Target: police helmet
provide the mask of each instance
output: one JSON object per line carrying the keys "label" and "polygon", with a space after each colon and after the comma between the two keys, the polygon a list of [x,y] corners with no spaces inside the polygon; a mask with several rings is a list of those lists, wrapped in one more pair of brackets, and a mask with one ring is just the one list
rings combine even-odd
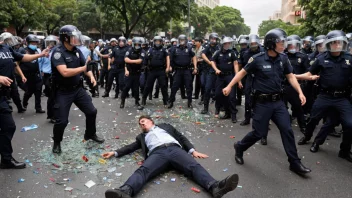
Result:
{"label": "police helmet", "polygon": [[247,35],[240,35],[238,39],[238,44],[243,45],[247,45],[248,47],[249,41],[249,36]]}
{"label": "police helmet", "polygon": [[[221,42],[221,46],[223,50],[228,50],[232,48],[233,40],[231,37],[224,37]],[[225,48],[224,45],[225,44],[227,43],[230,43],[230,46]]]}
{"label": "police helmet", "polygon": [[303,42],[303,47],[306,48],[311,48],[314,42],[314,40],[313,36],[305,36],[303,39],[302,44]]}
{"label": "police helmet", "polygon": [[9,32],[5,32],[1,34],[0,37],[0,43],[3,43],[7,45],[12,47],[13,46],[17,45],[17,41],[14,36],[10,33]]}
{"label": "police helmet", "polygon": [[118,39],[118,43],[122,42],[121,41],[125,44],[126,44],[127,40],[124,36],[120,36]]}
{"label": "police helmet", "polygon": [[[187,42],[187,38],[186,35],[182,34],[180,36],[179,34],[178,41],[179,45],[186,45],[188,41]],[[182,39],[183,42],[181,42]]]}
{"label": "police helmet", "polygon": [[61,26],[59,33],[60,40],[62,43],[67,42],[71,45],[73,46],[77,46],[82,45],[82,41],[81,38],[82,34],[81,33],[78,29],[78,28],[72,25],[66,25],[62,27]]}
{"label": "police helmet", "polygon": [[[162,44],[161,44],[163,40],[162,37],[159,36],[155,36],[153,39],[154,47],[158,48],[161,47]],[[156,41],[160,41],[160,43],[158,44],[156,44]]]}
{"label": "police helmet", "polygon": [[26,38],[27,45],[28,44],[31,42],[35,42],[39,43],[40,41],[40,40],[37,36],[33,34],[29,34]]}
{"label": "police helmet", "polygon": [[143,45],[143,39],[140,37],[134,37],[132,40],[132,47],[135,51],[139,51],[141,48],[142,43]]}
{"label": "police helmet", "polygon": [[295,53],[301,50],[302,44],[301,38],[297,35],[291,35],[287,37],[287,48],[288,52],[293,53]]}
{"label": "police helmet", "polygon": [[176,38],[172,38],[171,41],[171,45],[174,45],[174,42],[176,42],[176,46],[178,41]]}
{"label": "police helmet", "polygon": [[274,50],[274,52],[276,48],[276,44],[280,42],[284,42],[284,46],[286,49],[287,43],[287,35],[285,31],[279,28],[275,28],[277,29],[273,29],[267,32],[264,38],[264,47],[268,50]]}
{"label": "police helmet", "polygon": [[87,47],[92,43],[94,43],[95,44],[90,37],[86,36],[87,35],[82,35],[81,38],[83,45]]}
{"label": "police helmet", "polygon": [[46,37],[44,41],[45,47],[53,47],[58,44],[58,42],[57,37],[53,35],[50,35]]}
{"label": "police helmet", "polygon": [[[219,36],[218,33],[214,33],[216,32],[212,33],[209,35],[209,38],[210,44],[216,44],[220,42]],[[213,40],[212,42],[212,39],[216,39],[215,43]]]}
{"label": "police helmet", "polygon": [[110,40],[110,44],[112,42],[118,42],[116,38],[111,38]]}
{"label": "police helmet", "polygon": [[334,31],[330,31],[326,36],[326,40],[324,41],[324,45],[327,51],[334,52],[340,52],[347,51],[348,43],[347,37],[346,36],[344,32],[340,30],[332,30]]}
{"label": "police helmet", "polygon": [[259,36],[255,34],[250,34],[248,37],[248,41],[249,47],[253,50],[257,50],[259,46],[260,42]]}

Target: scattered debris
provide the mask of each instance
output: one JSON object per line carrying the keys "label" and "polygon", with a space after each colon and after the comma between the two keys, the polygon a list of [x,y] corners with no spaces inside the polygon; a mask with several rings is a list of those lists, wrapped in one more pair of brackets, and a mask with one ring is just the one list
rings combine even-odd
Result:
{"label": "scattered debris", "polygon": [[39,126],[35,124],[31,124],[33,125],[22,127],[21,132],[25,132],[31,130],[37,129],[38,127]]}
{"label": "scattered debris", "polygon": [[94,186],[95,185],[97,184],[91,180],[89,181],[84,185],[89,188],[90,188]]}

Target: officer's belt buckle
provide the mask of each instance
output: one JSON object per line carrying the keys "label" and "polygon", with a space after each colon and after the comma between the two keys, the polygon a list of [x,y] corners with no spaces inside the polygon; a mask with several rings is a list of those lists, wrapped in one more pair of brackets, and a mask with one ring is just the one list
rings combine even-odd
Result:
{"label": "officer's belt buckle", "polygon": [[280,95],[279,94],[275,94],[271,96],[272,100],[272,102],[275,102],[280,100]]}
{"label": "officer's belt buckle", "polygon": [[333,97],[339,97],[344,96],[342,95],[346,92],[340,91],[335,91],[334,93],[333,91],[333,95],[332,93]]}

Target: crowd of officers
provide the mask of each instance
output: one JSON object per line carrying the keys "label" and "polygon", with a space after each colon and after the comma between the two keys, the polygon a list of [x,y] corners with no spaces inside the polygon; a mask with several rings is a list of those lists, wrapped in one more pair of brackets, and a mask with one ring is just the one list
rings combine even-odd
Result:
{"label": "crowd of officers", "polygon": [[[45,113],[41,106],[41,95],[48,97],[46,110],[48,119],[54,124],[53,134],[53,153],[61,153],[61,143],[68,120],[69,111],[73,102],[86,116],[86,128],[84,139],[103,144],[104,140],[96,135],[96,119],[97,111],[85,89],[89,89],[92,97],[99,97],[99,89],[104,91],[102,97],[109,97],[112,89],[115,93],[114,98],[120,98],[120,108],[124,108],[126,99],[133,96],[137,108],[141,110],[147,106],[147,99],[158,98],[161,89],[163,106],[172,109],[176,100],[176,93],[180,90],[182,99],[186,99],[188,108],[193,108],[192,101],[198,100],[198,104],[203,106],[201,113],[208,115],[211,103],[215,106],[215,117],[221,119],[230,119],[233,123],[237,123],[237,106],[242,104],[242,96],[244,96],[245,114],[241,126],[249,125],[252,119],[253,130],[239,142],[235,143],[236,159],[237,164],[243,164],[243,152],[259,140],[266,146],[270,119],[278,126],[292,171],[301,174],[309,173],[310,169],[303,166],[298,157],[291,122],[297,119],[300,130],[304,135],[298,142],[299,145],[305,144],[312,138],[314,129],[322,118],[325,123],[312,143],[311,152],[317,152],[329,134],[336,136],[343,136],[339,156],[351,162],[352,120],[351,89],[352,78],[351,35],[337,30],[315,37],[307,36],[302,39],[296,35],[287,35],[282,29],[273,29],[266,34],[263,41],[255,34],[234,37],[220,36],[216,33],[211,33],[207,39],[197,38],[189,41],[185,35],[170,39],[155,36],[152,40],[140,37],[129,39],[123,37],[94,41],[80,32],[75,26],[67,25],[61,28],[58,37],[51,35],[41,41],[34,35],[29,35],[23,40],[6,32],[0,35],[0,138],[1,168],[24,168],[26,164],[16,161],[12,156],[11,140],[16,128],[11,114],[12,110],[9,104],[10,98],[17,107],[19,113],[26,112],[29,98],[34,94],[36,113]],[[21,102],[17,86],[25,91]],[[336,132],[335,127],[342,124],[342,131]],[[225,112],[219,117],[221,111]],[[292,112],[290,116],[288,109]]]}

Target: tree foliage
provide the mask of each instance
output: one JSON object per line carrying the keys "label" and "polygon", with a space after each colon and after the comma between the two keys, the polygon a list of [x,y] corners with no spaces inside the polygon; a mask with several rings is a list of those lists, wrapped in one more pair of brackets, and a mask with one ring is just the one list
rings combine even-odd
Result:
{"label": "tree foliage", "polygon": [[265,36],[266,33],[272,29],[276,28],[280,28],[286,31],[287,35],[291,35],[295,34],[302,37],[305,34],[302,34],[301,27],[296,25],[291,25],[290,23],[286,23],[281,20],[264,20],[259,26],[258,30],[258,34],[261,36]]}

